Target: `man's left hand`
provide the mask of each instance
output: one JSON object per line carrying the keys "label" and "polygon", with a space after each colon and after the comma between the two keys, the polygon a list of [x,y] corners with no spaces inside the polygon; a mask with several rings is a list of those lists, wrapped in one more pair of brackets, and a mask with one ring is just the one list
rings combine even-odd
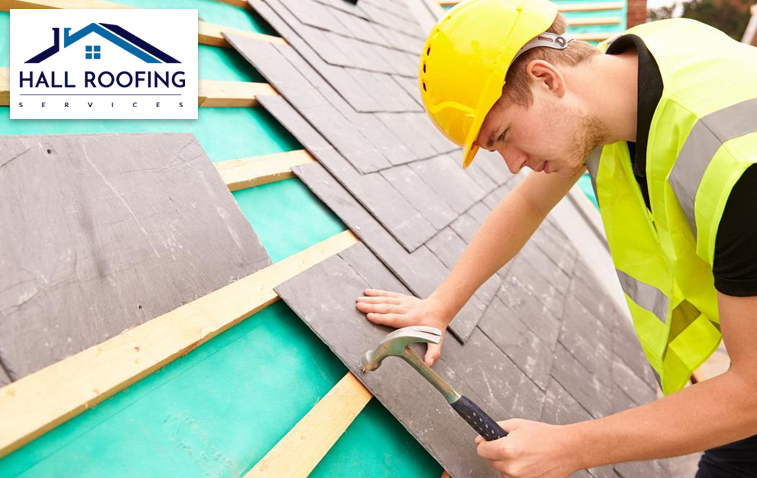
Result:
{"label": "man's left hand", "polygon": [[486,459],[491,467],[507,478],[565,478],[580,468],[576,447],[578,442],[572,428],[568,426],[560,426],[519,419],[512,419],[498,423],[508,432],[508,437],[488,442],[480,436],[476,437],[477,451],[480,456]]}

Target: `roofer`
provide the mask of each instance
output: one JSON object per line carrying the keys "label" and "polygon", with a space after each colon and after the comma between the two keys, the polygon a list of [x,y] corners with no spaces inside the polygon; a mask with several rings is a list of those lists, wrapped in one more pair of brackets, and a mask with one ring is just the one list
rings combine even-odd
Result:
{"label": "roofer", "polygon": [[[757,224],[757,104],[757,49],[732,40],[717,30],[692,20],[678,19],[642,24],[596,47],[565,35],[565,20],[547,0],[469,0],[452,9],[431,31],[420,62],[421,96],[434,124],[451,140],[464,148],[464,167],[471,163],[479,147],[500,153],[513,174],[526,167],[538,172],[528,175],[491,213],[446,279],[431,296],[423,300],[386,291],[368,290],[356,305],[373,322],[398,327],[425,323],[444,329],[480,285],[512,258],[587,167],[591,173],[610,249],[642,347],[666,396],[653,403],[595,420],[560,427],[516,418],[500,423],[510,436],[491,442],[478,442],[478,453],[507,477],[564,477],[579,469],[626,461],[664,458],[709,449],[700,460],[698,477],[757,477],[757,470],[757,430]],[[690,376],[720,344],[721,333],[733,365],[727,373],[684,389]],[[441,346],[430,346],[424,359],[430,364],[439,357]]]}

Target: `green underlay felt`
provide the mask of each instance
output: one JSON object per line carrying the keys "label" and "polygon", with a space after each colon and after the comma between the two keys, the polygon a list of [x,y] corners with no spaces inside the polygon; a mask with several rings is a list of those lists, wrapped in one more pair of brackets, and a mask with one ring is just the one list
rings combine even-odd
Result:
{"label": "green underlay felt", "polygon": [[326,206],[312,194],[308,188],[297,178],[293,178],[238,191],[233,193],[241,209],[256,232],[272,261],[276,262],[300,251],[347,229],[340,219]]}
{"label": "green underlay felt", "polygon": [[8,68],[10,65],[10,14],[7,12],[0,12],[0,67]]}
{"label": "green underlay felt", "polygon": [[67,422],[18,451],[0,460],[0,476],[46,477],[59,476],[93,477],[108,476],[130,477],[165,476],[198,477],[202,476],[237,477],[254,464],[312,408],[346,372],[346,368],[282,302],[277,302],[96,407]]}
{"label": "green underlay felt", "polygon": [[234,49],[210,46],[201,44],[198,47],[198,78],[206,80],[240,81],[251,82],[265,82],[264,78],[243,58]]}
{"label": "green underlay felt", "polygon": [[112,0],[116,3],[144,8],[177,9],[198,9],[198,18],[207,22],[265,34],[276,35],[273,29],[261,18],[249,8],[242,8],[216,0]]}
{"label": "green underlay felt", "polygon": [[179,132],[193,132],[213,162],[244,157],[277,153],[301,148],[298,142],[262,108],[199,108],[198,120],[10,120],[10,108],[4,107],[0,109],[0,135],[115,133]]}

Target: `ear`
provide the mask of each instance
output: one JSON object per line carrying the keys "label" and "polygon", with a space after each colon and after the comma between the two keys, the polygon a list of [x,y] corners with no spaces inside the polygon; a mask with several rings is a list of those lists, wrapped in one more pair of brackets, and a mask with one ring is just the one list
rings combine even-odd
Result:
{"label": "ear", "polygon": [[542,60],[533,60],[527,66],[526,72],[534,84],[533,88],[541,88],[556,95],[561,98],[566,94],[566,87],[565,80],[559,69],[549,62]]}

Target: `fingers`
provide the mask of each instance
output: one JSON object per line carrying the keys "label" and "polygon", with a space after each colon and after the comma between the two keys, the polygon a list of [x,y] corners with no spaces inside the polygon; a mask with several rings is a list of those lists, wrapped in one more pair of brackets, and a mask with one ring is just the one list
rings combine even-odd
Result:
{"label": "fingers", "polygon": [[377,324],[384,325],[395,328],[400,328],[405,327],[406,317],[402,315],[391,313],[382,314],[372,313],[367,313],[366,316],[368,320],[372,322]]}
{"label": "fingers", "polygon": [[433,344],[429,343],[427,347],[427,351],[424,358],[425,363],[429,366],[432,366],[441,355],[442,343],[437,344]]}
{"label": "fingers", "polygon": [[392,313],[396,314],[400,314],[405,312],[404,308],[398,305],[393,304],[377,303],[373,303],[357,302],[356,305],[357,309],[364,313],[385,314]]}
{"label": "fingers", "polygon": [[374,296],[397,297],[402,297],[406,295],[404,294],[388,291],[373,289],[366,289],[363,293],[367,296]]}
{"label": "fingers", "polygon": [[379,297],[360,297],[355,300],[359,303],[376,304],[400,304],[402,303],[401,299],[397,297],[385,296],[381,296]]}
{"label": "fingers", "polygon": [[505,458],[503,451],[502,441],[507,440],[507,436],[499,439],[490,441],[480,440],[477,439],[477,452],[479,456],[488,460],[501,460]]}

